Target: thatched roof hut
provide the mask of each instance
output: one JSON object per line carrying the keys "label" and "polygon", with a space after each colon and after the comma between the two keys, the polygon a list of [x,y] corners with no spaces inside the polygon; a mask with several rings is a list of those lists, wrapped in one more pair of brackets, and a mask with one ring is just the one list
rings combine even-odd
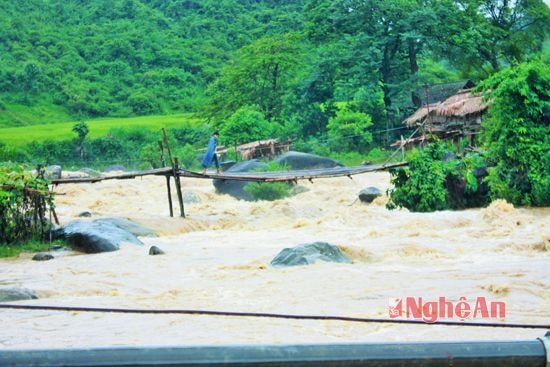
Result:
{"label": "thatched roof hut", "polygon": [[429,130],[433,133],[440,135],[444,135],[452,132],[456,132],[460,135],[470,135],[477,132],[480,128],[482,116],[486,111],[488,106],[480,93],[472,93],[472,89],[465,89],[441,102],[420,108],[412,115],[403,121],[408,127],[419,126],[424,126],[425,130]]}
{"label": "thatched roof hut", "polygon": [[443,101],[459,92],[460,90],[473,88],[476,85],[470,80],[462,80],[458,81],[428,86],[426,86],[415,91],[414,94],[417,98],[416,99],[415,104],[418,108],[427,104],[434,104]]}
{"label": "thatched roof hut", "polygon": [[235,152],[239,155],[242,160],[247,160],[255,158],[272,157],[283,153],[289,151],[290,146],[290,142],[279,142],[278,139],[266,139],[252,142],[236,146],[236,147],[221,148],[217,151],[223,159],[229,151],[235,149]]}

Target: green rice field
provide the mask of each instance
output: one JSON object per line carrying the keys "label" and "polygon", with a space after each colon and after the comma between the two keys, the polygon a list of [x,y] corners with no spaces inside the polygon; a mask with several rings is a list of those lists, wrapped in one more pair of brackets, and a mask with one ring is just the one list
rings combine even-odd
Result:
{"label": "green rice field", "polygon": [[[88,124],[90,131],[88,137],[96,138],[108,135],[109,131],[122,128],[135,129],[161,130],[163,128],[175,128],[180,127],[185,123],[200,123],[201,120],[197,118],[191,113],[182,114],[120,118],[104,118],[89,120],[83,120]],[[65,122],[25,126],[0,128],[0,142],[13,147],[28,145],[31,141],[59,140],[75,138],[76,134],[71,130],[77,121]]]}

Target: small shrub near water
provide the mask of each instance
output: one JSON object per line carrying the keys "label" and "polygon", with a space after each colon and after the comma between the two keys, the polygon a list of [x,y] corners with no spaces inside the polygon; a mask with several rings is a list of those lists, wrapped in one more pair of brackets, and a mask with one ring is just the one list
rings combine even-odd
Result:
{"label": "small shrub near water", "polygon": [[0,166],[0,245],[4,245],[25,242],[33,239],[37,240],[43,238],[50,228],[50,224],[45,219],[48,209],[54,206],[52,194],[49,191],[49,181],[40,177],[34,177],[28,172],[24,171],[23,166],[7,165],[5,166]]}
{"label": "small shrub near water", "polygon": [[395,187],[390,192],[390,200],[387,205],[390,210],[399,207],[404,207],[412,211],[421,212],[429,212],[438,210],[457,209],[484,206],[489,202],[487,185],[483,182],[483,173],[485,162],[481,156],[473,154],[458,160],[452,147],[439,142],[427,145],[424,149],[417,149],[410,155],[409,166],[391,171],[391,182]]}
{"label": "small shrub near water", "polygon": [[262,183],[258,182],[254,182],[246,185],[244,188],[245,191],[251,194],[254,200],[266,200],[271,201],[281,199],[290,195],[290,189],[289,184],[284,182]]}
{"label": "small shrub near water", "polygon": [[[291,187],[287,182],[253,182],[247,184],[244,188],[245,191],[252,195],[254,200],[264,200],[271,201],[281,199],[290,195]],[[268,163],[267,164],[267,168],[257,170],[262,172],[288,171],[288,166],[279,164],[273,161]]]}

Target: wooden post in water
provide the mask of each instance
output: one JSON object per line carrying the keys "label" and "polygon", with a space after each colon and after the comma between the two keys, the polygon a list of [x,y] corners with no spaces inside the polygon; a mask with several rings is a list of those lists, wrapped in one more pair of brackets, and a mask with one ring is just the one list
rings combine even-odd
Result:
{"label": "wooden post in water", "polygon": [[181,190],[180,178],[178,173],[179,169],[178,161],[173,159],[168,139],[166,132],[164,128],[162,128],[164,139],[165,144],[167,149],[171,165],[177,192],[178,196],[178,200],[180,205],[180,216],[185,218],[182,193]]}
{"label": "wooden post in water", "polygon": [[[168,199],[169,207],[170,217],[173,217],[173,207],[171,195],[170,179],[168,174],[164,177],[166,178],[166,182]],[[160,154],[162,168],[163,167],[167,166],[166,165],[163,146],[162,141],[159,140],[158,142]]]}
{"label": "wooden post in water", "polygon": [[183,201],[180,178],[177,172],[179,172],[179,165],[178,158],[174,158],[174,171],[176,172],[175,179],[178,198],[180,209],[181,217],[185,218],[184,204]]}

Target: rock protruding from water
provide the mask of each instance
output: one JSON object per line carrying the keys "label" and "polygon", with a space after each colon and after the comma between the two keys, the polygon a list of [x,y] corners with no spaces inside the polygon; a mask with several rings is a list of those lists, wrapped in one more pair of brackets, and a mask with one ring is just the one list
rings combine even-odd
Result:
{"label": "rock protruding from water", "polygon": [[0,302],[7,302],[18,301],[23,300],[38,299],[38,298],[34,291],[24,288],[0,288]]}
{"label": "rock protruding from water", "polygon": [[[234,180],[214,179],[213,182],[217,192],[230,195],[238,199],[245,200],[253,200],[252,195],[245,191],[244,187],[249,183],[245,181]],[[260,169],[266,169],[267,165],[255,159],[251,160],[243,161],[236,164],[227,170],[227,174],[239,172],[248,172]]]}
{"label": "rock protruding from water", "polygon": [[54,259],[54,256],[48,253],[40,252],[39,252],[32,257],[32,260],[37,261],[46,261]]}
{"label": "rock protruding from water", "polygon": [[330,168],[337,167],[342,167],[343,165],[336,161],[329,158],[307,153],[298,152],[290,151],[285,153],[276,159],[276,162],[282,165],[285,165],[291,169],[295,170],[310,169]]}
{"label": "rock protruding from water", "polygon": [[47,166],[45,170],[45,174],[46,178],[51,179],[60,179],[62,176],[62,170],[61,166],[57,165],[49,165],[51,166]]}
{"label": "rock protruding from water", "polygon": [[104,218],[92,221],[74,221],[56,229],[54,232],[55,237],[65,239],[70,246],[77,250],[89,253],[97,253],[115,251],[120,248],[121,243],[126,242],[138,245],[144,244],[136,237],[150,235],[154,232],[149,229],[138,224],[122,218]]}
{"label": "rock protruding from water", "polygon": [[149,250],[149,255],[161,255],[166,253],[163,250],[156,246],[151,246],[151,248]]}
{"label": "rock protruding from water", "polygon": [[351,263],[352,261],[344,255],[342,253],[338,247],[325,242],[316,242],[309,244],[302,244],[292,248],[284,248],[271,262],[272,267],[285,267],[301,265],[307,265],[312,264],[319,260],[330,262],[345,263]]}
{"label": "rock protruding from water", "polygon": [[183,192],[183,202],[186,204],[194,204],[201,203],[201,200],[199,196],[195,193],[191,191],[187,191]]}
{"label": "rock protruding from water", "polygon": [[370,203],[372,203],[375,199],[383,194],[381,190],[375,187],[367,187],[359,192],[359,198],[361,202]]}
{"label": "rock protruding from water", "polygon": [[152,230],[142,225],[124,218],[118,217],[111,217],[109,218],[102,218],[95,220],[95,222],[111,224],[119,228],[129,232],[135,236],[148,237],[155,237],[156,233]]}

